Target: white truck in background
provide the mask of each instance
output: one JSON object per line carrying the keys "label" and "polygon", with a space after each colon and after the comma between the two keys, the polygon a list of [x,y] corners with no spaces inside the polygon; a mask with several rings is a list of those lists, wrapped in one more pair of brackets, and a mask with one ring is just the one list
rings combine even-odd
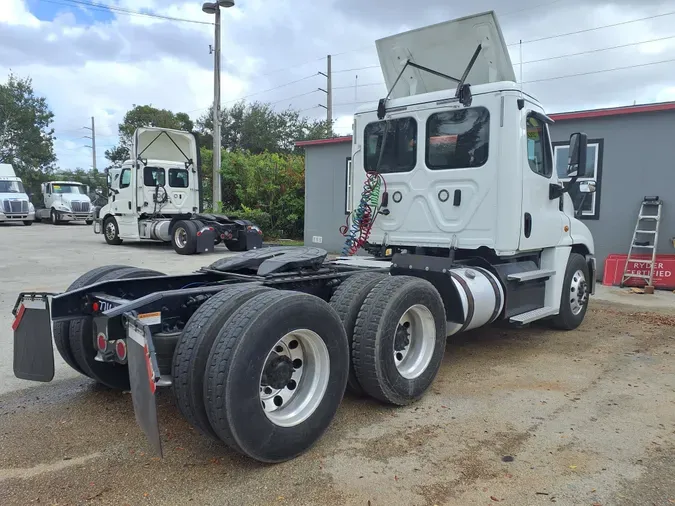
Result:
{"label": "white truck in background", "polygon": [[44,207],[36,210],[35,215],[35,221],[47,220],[56,225],[63,222],[80,221],[85,221],[87,225],[93,224],[94,219],[91,201],[88,195],[88,187],[82,183],[70,181],[54,181],[41,184],[41,188],[44,202]]}
{"label": "white truck in background", "polygon": [[21,179],[17,177],[11,164],[0,164],[0,223],[13,222],[23,222],[24,225],[28,226],[32,225],[35,219],[35,210],[26,193]]}

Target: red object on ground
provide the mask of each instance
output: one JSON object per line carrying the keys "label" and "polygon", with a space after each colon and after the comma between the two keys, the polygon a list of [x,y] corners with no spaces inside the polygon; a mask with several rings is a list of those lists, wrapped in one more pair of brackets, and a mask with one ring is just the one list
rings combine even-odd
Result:
{"label": "red object on ground", "polygon": [[[675,288],[675,255],[657,255],[655,262],[653,284],[656,288],[674,290]],[[603,280],[603,285],[610,286],[616,286],[620,285],[627,258],[626,254],[609,254],[605,261]],[[649,275],[650,265],[643,261],[651,259],[651,255],[633,255],[637,260],[631,260],[629,267],[628,273]],[[646,280],[642,278],[631,278],[626,281],[625,286],[629,286],[642,287],[646,285]]]}

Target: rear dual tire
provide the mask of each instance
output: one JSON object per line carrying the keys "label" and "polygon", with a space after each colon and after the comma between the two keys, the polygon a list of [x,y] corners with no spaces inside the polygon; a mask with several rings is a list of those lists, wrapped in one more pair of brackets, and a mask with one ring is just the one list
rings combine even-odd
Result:
{"label": "rear dual tire", "polygon": [[446,339],[446,322],[444,306],[441,296],[431,283],[423,279],[404,276],[395,276],[383,279],[369,292],[358,315],[354,329],[352,349],[352,363],[359,383],[364,392],[382,402],[397,405],[407,405],[421,398],[437,376],[444,354]]}
{"label": "rear dual tire", "polygon": [[[216,437],[238,452],[259,461],[273,463],[289,460],[308,450],[323,434],[334,417],[343,396],[347,379],[349,356],[347,338],[339,318],[329,305],[317,297],[303,293],[273,290],[248,285],[224,290],[215,296],[193,315],[174,355],[174,386],[180,409],[201,431]],[[244,303],[246,289],[254,291]]]}

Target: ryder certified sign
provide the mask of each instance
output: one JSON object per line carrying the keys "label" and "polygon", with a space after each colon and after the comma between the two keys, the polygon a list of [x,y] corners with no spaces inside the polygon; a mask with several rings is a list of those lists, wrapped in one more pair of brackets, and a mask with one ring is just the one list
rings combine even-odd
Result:
{"label": "ryder certified sign", "polygon": [[[653,284],[656,288],[667,289],[671,290],[675,289],[675,255],[657,255],[654,267],[654,273]],[[611,254],[606,259],[604,268],[603,285],[616,286],[620,284],[627,259],[627,255]],[[634,255],[628,266],[627,274],[644,275],[649,276],[651,266],[649,262],[651,255]],[[644,286],[647,281],[641,278],[630,278],[625,282],[625,286]]]}

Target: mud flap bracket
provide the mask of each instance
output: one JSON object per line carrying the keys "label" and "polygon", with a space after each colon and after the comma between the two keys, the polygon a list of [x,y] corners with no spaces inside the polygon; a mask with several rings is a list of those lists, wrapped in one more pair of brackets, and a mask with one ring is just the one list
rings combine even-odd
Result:
{"label": "mud flap bracket", "polygon": [[127,341],[129,373],[132,399],[136,420],[145,434],[153,448],[159,456],[163,456],[157,413],[157,407],[155,395],[158,382],[160,378],[160,374],[150,328],[132,315],[124,314],[127,325]]}

